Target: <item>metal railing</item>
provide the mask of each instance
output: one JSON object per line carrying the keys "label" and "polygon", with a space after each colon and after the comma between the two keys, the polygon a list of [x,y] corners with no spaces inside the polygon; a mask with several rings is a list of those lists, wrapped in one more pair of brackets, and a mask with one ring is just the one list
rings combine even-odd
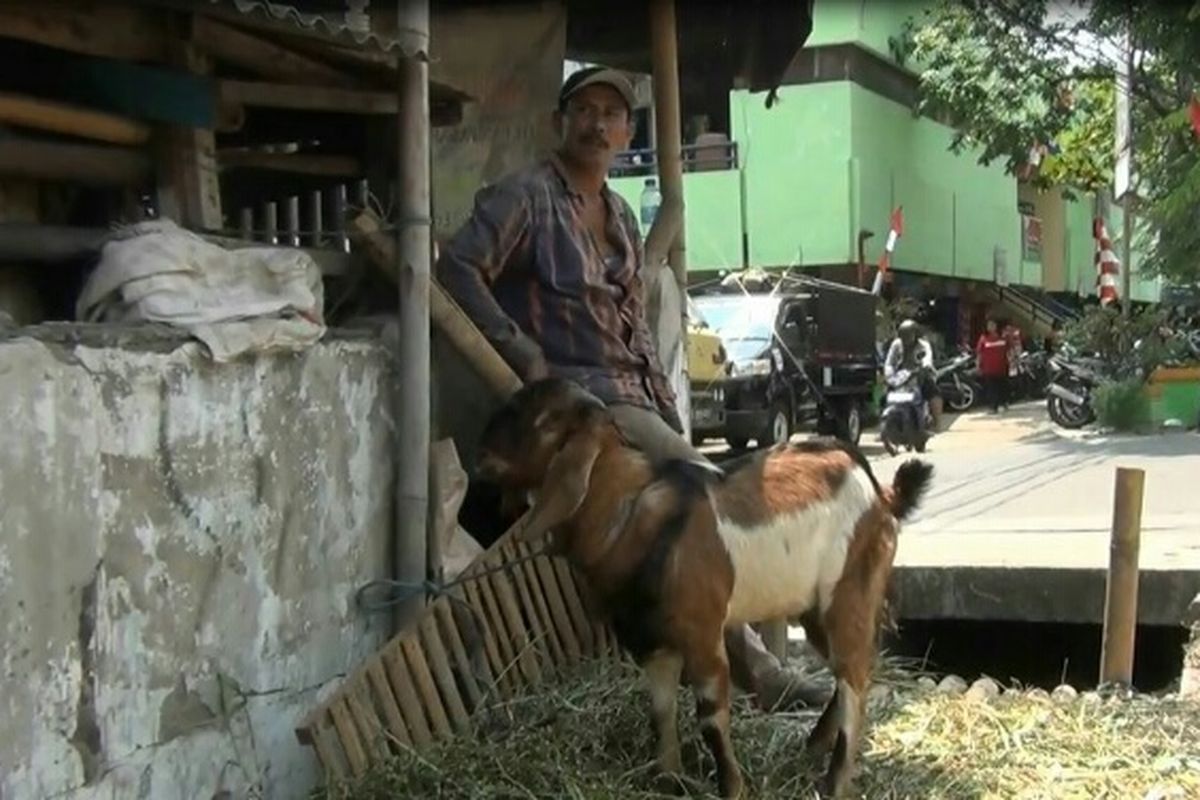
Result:
{"label": "metal railing", "polygon": [[351,184],[340,184],[329,191],[314,190],[303,197],[296,195],[261,203],[257,209],[247,206],[239,209],[237,230],[225,232],[243,240],[275,245],[337,250],[348,253],[351,246],[345,228],[345,218],[350,204],[362,208],[370,208],[370,195],[367,181],[363,179]]}
{"label": "metal railing", "polygon": [[[729,141],[698,144],[682,145],[683,172],[691,172],[729,170],[738,169],[739,163],[738,142]],[[657,174],[657,148],[643,148],[624,151],[618,154],[610,172],[611,177],[650,176]]]}

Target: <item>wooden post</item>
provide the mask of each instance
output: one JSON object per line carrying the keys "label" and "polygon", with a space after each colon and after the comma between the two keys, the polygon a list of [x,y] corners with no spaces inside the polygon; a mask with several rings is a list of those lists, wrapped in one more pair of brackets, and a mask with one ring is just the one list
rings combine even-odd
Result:
{"label": "wooden post", "polygon": [[[173,219],[182,226],[198,231],[215,231],[223,228],[220,186],[213,131],[177,126],[165,126],[161,139],[161,167],[157,194],[160,214]],[[177,46],[171,59],[174,64],[191,73],[202,75],[211,73],[211,63],[194,43],[191,30],[192,14],[175,18],[171,28]]]}
{"label": "wooden post", "polygon": [[[396,448],[397,458],[395,576],[400,581],[419,582],[426,578],[429,518],[430,449],[431,445],[430,308],[431,241],[429,86],[428,82],[429,0],[398,0],[397,31],[403,54],[398,63],[397,212],[397,276],[399,299],[397,356],[399,381],[395,394]],[[419,595],[396,609],[397,628],[413,618],[423,606],[423,596]]]}
{"label": "wooden post", "polygon": [[681,289],[686,288],[686,260],[684,242],[683,212],[682,141],[680,114],[677,38],[674,0],[652,0],[650,10],[651,50],[655,106],[656,158],[662,202],[659,212],[661,228],[658,219],[646,236],[646,269],[657,269],[660,248],[656,233],[666,238],[668,263]]}
{"label": "wooden post", "polygon": [[1140,469],[1118,468],[1116,472],[1113,522],[1110,547],[1110,562],[1108,570],[1102,646],[1100,683],[1129,686],[1132,682],[1137,615],[1139,571],[1138,565],[1144,482],[1144,471]]}

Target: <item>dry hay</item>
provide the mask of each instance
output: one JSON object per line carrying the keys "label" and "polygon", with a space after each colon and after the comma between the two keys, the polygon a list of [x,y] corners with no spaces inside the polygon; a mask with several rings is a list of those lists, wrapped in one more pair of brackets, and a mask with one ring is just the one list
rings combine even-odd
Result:
{"label": "dry hay", "polygon": [[[1062,702],[1043,692],[1007,692],[992,700],[928,690],[889,661],[881,670],[871,703],[870,725],[863,743],[857,788],[871,800],[1034,798],[1153,800],[1200,798],[1200,707],[1165,699],[1104,700],[1093,694]],[[421,753],[405,752],[352,786],[334,787],[316,796],[326,800],[379,800],[403,797],[488,800],[570,798],[601,800],[667,797],[655,790],[651,728],[638,671],[626,663],[599,662],[582,666],[553,684],[480,714],[475,735],[444,743]],[[764,715],[739,700],[734,715],[734,742],[747,779],[747,798],[805,798],[815,796],[813,784],[823,766],[805,757],[803,744],[817,712]],[[712,761],[698,740],[689,691],[680,694],[689,797],[708,796],[714,789]]]}

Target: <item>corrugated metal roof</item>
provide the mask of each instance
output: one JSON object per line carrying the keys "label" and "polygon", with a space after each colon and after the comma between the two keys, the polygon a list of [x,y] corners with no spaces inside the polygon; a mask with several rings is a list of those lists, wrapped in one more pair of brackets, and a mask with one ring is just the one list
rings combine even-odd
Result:
{"label": "corrugated metal roof", "polygon": [[378,33],[362,26],[351,24],[346,12],[304,10],[304,0],[292,3],[274,2],[270,0],[147,0],[154,4],[194,10],[217,9],[240,14],[244,17],[276,26],[282,31],[291,31],[322,39],[331,43],[349,47],[365,48],[379,52],[407,56],[415,55],[415,48],[404,49],[403,44],[397,37]]}

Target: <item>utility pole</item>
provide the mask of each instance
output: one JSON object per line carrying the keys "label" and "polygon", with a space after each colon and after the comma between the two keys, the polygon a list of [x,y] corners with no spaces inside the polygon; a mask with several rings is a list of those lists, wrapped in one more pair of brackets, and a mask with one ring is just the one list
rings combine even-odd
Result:
{"label": "utility pole", "polygon": [[1136,176],[1134,164],[1134,151],[1132,113],[1133,104],[1134,56],[1133,17],[1131,8],[1125,39],[1124,53],[1117,70],[1116,113],[1116,166],[1114,178],[1115,199],[1121,204],[1123,211],[1122,242],[1122,283],[1121,300],[1122,316],[1128,319],[1131,313],[1132,242]]}

